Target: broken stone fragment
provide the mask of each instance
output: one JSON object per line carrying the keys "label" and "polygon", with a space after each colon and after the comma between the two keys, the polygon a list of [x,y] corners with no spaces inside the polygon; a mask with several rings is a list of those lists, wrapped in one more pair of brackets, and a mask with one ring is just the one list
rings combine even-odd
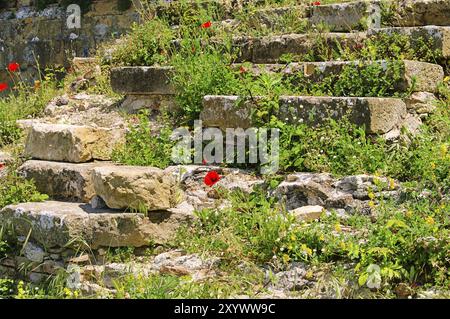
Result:
{"label": "broken stone fragment", "polygon": [[384,177],[378,177],[370,175],[357,175],[349,176],[339,179],[333,178],[330,174],[322,173],[297,173],[287,176],[285,181],[280,184],[274,192],[274,195],[284,202],[287,210],[293,210],[307,206],[320,206],[328,210],[333,209],[344,209],[351,213],[358,211],[364,213],[370,212],[370,208],[369,201],[381,198],[390,198],[397,199],[399,195],[400,186],[398,182],[392,179]]}
{"label": "broken stone fragment", "polygon": [[144,210],[147,211],[166,210],[175,207],[178,202],[182,199],[182,193],[179,189],[176,179],[171,175],[167,174],[161,169],[149,167],[128,166],[96,167],[92,175],[95,193],[103,199],[108,207],[116,209],[134,209],[140,211]]}
{"label": "broken stone fragment", "polygon": [[310,222],[319,219],[325,211],[324,207],[317,205],[315,206],[303,206],[290,211],[295,217],[297,221],[302,222]]}
{"label": "broken stone fragment", "polygon": [[121,143],[124,143],[125,134],[125,130],[119,129],[97,128],[75,125],[55,124],[33,123],[29,131],[25,147],[25,155],[37,159],[75,163],[86,162],[94,159],[103,160],[110,160],[114,147]]}
{"label": "broken stone fragment", "polygon": [[413,112],[419,114],[425,114],[423,113],[429,114],[434,112],[437,106],[438,101],[433,93],[425,92],[414,92],[410,97],[405,99],[406,105],[409,112]]}

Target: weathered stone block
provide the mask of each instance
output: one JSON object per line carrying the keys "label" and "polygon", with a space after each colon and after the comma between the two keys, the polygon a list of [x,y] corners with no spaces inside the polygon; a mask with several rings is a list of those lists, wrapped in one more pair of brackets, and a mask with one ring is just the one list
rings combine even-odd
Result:
{"label": "weathered stone block", "polygon": [[170,77],[173,72],[173,67],[120,67],[111,69],[111,85],[114,91],[119,93],[134,94],[155,94],[157,95],[174,94],[174,90],[170,84]]}
{"label": "weathered stone block", "polygon": [[[388,25],[398,27],[410,27],[431,25],[442,26],[446,26],[450,25],[450,3],[446,0],[409,0],[384,2],[377,0],[371,1],[354,1],[350,2],[316,6],[311,7],[310,12],[310,24],[315,25],[322,23],[326,25],[333,31],[350,31],[355,29],[368,28],[379,28],[383,25]],[[382,16],[382,9],[390,14]]]}
{"label": "weathered stone block", "polygon": [[105,167],[95,168],[93,172],[93,180],[95,193],[103,199],[108,207],[120,209],[144,209],[150,211],[170,209],[176,205],[176,196],[181,195],[177,191],[178,188],[174,177],[157,168],[148,167],[126,166],[113,166],[111,167]]}
{"label": "weathered stone block", "polygon": [[333,31],[339,31],[337,32],[356,30],[365,29],[368,27],[373,27],[377,28],[381,27],[381,7],[379,1],[353,1],[355,2],[342,3],[326,5],[312,6],[310,10],[310,24],[315,25],[323,24],[329,27]]}
{"label": "weathered stone block", "polygon": [[[322,123],[331,118],[338,120],[347,115],[352,123],[359,125],[364,125],[368,133],[385,133],[397,126],[406,114],[406,105],[401,99],[387,98],[332,97],[296,96],[282,96],[279,101],[280,109],[277,115],[281,120],[292,124],[305,123],[309,125],[317,125]],[[250,127],[252,123],[250,115],[252,107],[258,107],[253,103],[243,101],[237,106],[238,97],[234,96],[205,96],[204,101],[204,106],[200,116],[203,121],[203,126],[218,127],[222,129],[239,127],[246,128]]]}
{"label": "weathered stone block", "polygon": [[408,111],[413,112],[419,114],[426,114],[433,113],[439,103],[437,99],[434,94],[427,92],[417,92],[412,94],[409,98],[405,99]]}
{"label": "weathered stone block", "polygon": [[39,191],[48,195],[55,199],[62,200],[80,201],[87,203],[95,196],[94,186],[92,180],[92,172],[93,168],[114,165],[110,163],[94,162],[96,163],[84,163],[78,164],[44,161],[31,160],[24,163],[19,169],[19,173],[27,179],[33,179],[36,186]]}
{"label": "weathered stone block", "polygon": [[132,213],[124,213],[108,209],[93,209],[85,204],[48,201],[39,203],[27,203],[7,206],[0,211],[0,225],[7,227],[13,227],[16,236],[26,236],[31,235],[29,239],[34,241],[46,248],[59,247],[94,249],[101,247],[121,247],[130,246],[139,247],[148,245],[152,241],[162,244],[173,237],[175,231],[182,223],[189,222],[191,216],[182,216],[166,212],[160,216],[153,216],[151,220],[142,214]]}
{"label": "weathered stone block", "polygon": [[447,0],[404,0],[399,3],[393,2],[392,10],[393,14],[391,21],[386,21],[386,22],[396,26],[403,26],[407,27],[431,25],[442,26],[450,26],[450,2]]}
{"label": "weathered stone block", "polygon": [[319,219],[321,216],[325,211],[324,207],[317,205],[315,206],[303,206],[290,211],[295,217],[297,221],[311,222],[312,221]]}
{"label": "weathered stone block", "polygon": [[36,159],[72,162],[74,163],[85,162],[95,159],[102,160],[110,160],[111,154],[116,145],[124,142],[125,131],[121,129],[96,128],[83,126],[59,124],[54,124],[34,123],[29,131],[26,142],[25,155]]}
{"label": "weathered stone block", "polygon": [[[237,61],[251,61],[255,63],[276,63],[283,55],[290,54],[295,56],[302,55],[309,53],[317,46],[317,36],[312,36],[308,34],[285,34],[287,35],[258,37],[237,37],[233,39],[233,45],[241,51]],[[337,44],[344,47],[355,48],[366,38],[366,33],[327,33],[322,35],[324,43],[331,48],[337,48]]]}

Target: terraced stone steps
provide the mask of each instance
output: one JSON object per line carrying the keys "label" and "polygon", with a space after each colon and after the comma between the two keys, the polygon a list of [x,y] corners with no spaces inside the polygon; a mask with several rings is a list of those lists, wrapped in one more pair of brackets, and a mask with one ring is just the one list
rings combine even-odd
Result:
{"label": "terraced stone steps", "polygon": [[75,163],[86,162],[93,160],[110,160],[112,151],[116,145],[124,142],[125,134],[125,129],[114,129],[95,127],[77,125],[55,124],[39,123],[33,122],[28,130],[28,134],[25,146],[25,155],[32,158],[37,159]]}
{"label": "terraced stone steps", "polygon": [[[407,107],[403,99],[387,98],[353,97],[324,97],[302,96],[281,96],[279,100],[280,109],[277,116],[280,120],[293,124],[304,123],[312,126],[321,124],[329,118],[338,120],[347,115],[352,123],[359,125],[364,125],[368,133],[384,134],[398,128],[407,116]],[[248,128],[253,125],[251,116],[253,108],[257,108],[257,96],[253,102],[249,100],[241,103],[238,96],[204,96],[203,107],[200,117],[205,127],[217,127],[222,129],[231,128]]]}
{"label": "terraced stone steps", "polygon": [[[111,84],[115,92],[124,94],[141,95],[173,95],[175,92],[170,83],[170,79],[174,71],[173,67],[120,67],[111,69]],[[361,69],[372,64],[378,64],[387,70],[388,64],[395,63],[391,61],[360,62],[358,61],[331,61],[329,62],[304,62],[284,64],[253,64],[249,66],[240,64],[231,66],[238,71],[243,68],[244,72],[250,72],[256,76],[263,72],[274,73],[281,73],[287,75],[300,74],[304,75],[311,81],[318,81],[330,75],[339,75],[347,65],[359,65]],[[411,90],[414,92],[436,92],[438,84],[444,79],[444,72],[442,67],[436,64],[405,60],[397,62],[401,73],[399,81],[396,85],[396,89],[400,92],[406,92]]]}
{"label": "terraced stone steps", "polygon": [[385,25],[401,27],[410,27],[431,25],[446,26],[450,26],[450,2],[447,0],[408,0],[404,1],[354,1],[350,2],[316,6],[309,7],[309,20],[312,25],[324,24],[329,27],[332,31],[343,32],[354,30],[369,28],[379,28]]}

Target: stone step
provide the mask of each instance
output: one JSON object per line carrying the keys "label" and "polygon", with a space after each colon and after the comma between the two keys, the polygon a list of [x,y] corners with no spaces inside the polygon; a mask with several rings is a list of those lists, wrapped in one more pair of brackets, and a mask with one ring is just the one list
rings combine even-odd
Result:
{"label": "stone step", "polygon": [[252,37],[247,36],[237,37],[233,38],[233,46],[240,51],[238,62],[246,61],[256,63],[275,63],[279,62],[283,55],[291,55],[292,61],[298,61],[305,55],[317,51],[318,46],[328,46],[328,50],[335,49],[344,48],[350,51],[357,51],[361,50],[361,46],[368,37],[373,38],[383,34],[401,34],[407,36],[413,48],[421,49],[425,45],[445,58],[450,57],[450,27],[432,26],[427,26],[423,27],[410,27],[408,28],[400,27],[372,29],[367,32],[337,33],[307,34],[288,34],[276,36]]}
{"label": "stone step", "polygon": [[[352,123],[359,125],[364,125],[368,133],[384,134],[398,128],[407,115],[407,107],[403,99],[386,98],[342,97],[287,96],[280,96],[279,101],[280,109],[277,116],[280,120],[293,124],[304,123],[310,125],[318,125],[330,118],[338,120],[347,115]],[[243,101],[237,96],[205,96],[203,102],[203,109],[200,115],[204,127],[217,127],[222,129],[231,128],[248,128],[252,126],[252,111],[256,109],[259,97],[255,97],[253,103],[251,100]]]}
{"label": "stone step", "polygon": [[116,145],[124,142],[125,133],[125,129],[113,129],[75,125],[38,123],[32,123],[28,130],[28,134],[25,146],[25,155],[32,158],[53,161],[58,161],[75,163],[86,162],[93,160],[110,160],[112,151]]}
{"label": "stone step", "polygon": [[316,25],[323,24],[327,26],[333,31],[348,31],[375,28],[379,28],[383,26],[409,27],[432,25],[443,26],[450,26],[450,2],[447,0],[408,0],[399,2],[395,1],[380,1],[357,1],[342,3],[314,6],[310,7],[309,20],[312,25]]}
{"label": "stone step", "polygon": [[30,202],[7,206],[0,211],[0,225],[6,229],[12,229],[15,236],[29,236],[29,240],[37,243],[48,249],[58,247],[88,250],[103,247],[137,247],[146,246],[152,243],[164,243],[171,239],[176,229],[184,222],[189,222],[191,216],[167,212],[156,212],[147,218],[142,214],[126,212],[108,209],[94,209],[89,205],[85,204],[54,201],[36,203]]}
{"label": "stone step", "polygon": [[[436,92],[438,84],[444,79],[444,73],[443,69],[440,65],[422,62],[405,60],[403,61],[376,61],[372,62],[356,61],[303,62],[284,64],[254,64],[250,65],[236,64],[232,66],[236,71],[240,71],[242,66],[246,72],[250,72],[256,76],[264,72],[271,73],[281,73],[287,76],[291,76],[299,73],[305,76],[309,81],[316,82],[321,80],[328,76],[339,75],[345,67],[355,65],[362,69],[366,66],[376,64],[381,65],[385,70],[392,63],[397,63],[401,73],[400,78],[395,88],[398,92]],[[119,67],[111,69],[111,81],[113,89],[118,93],[123,93],[129,95],[173,95],[174,91],[170,83],[170,78],[173,74],[175,68],[169,67]]]}
{"label": "stone step", "polygon": [[182,192],[179,188],[176,179],[173,175],[167,174],[164,170],[151,167],[125,166],[106,166],[94,168],[92,172],[92,180],[95,192],[97,196],[101,197],[108,207],[118,209],[127,209],[129,208],[141,211],[144,210],[148,211],[165,210],[175,207],[182,199]]}
{"label": "stone step", "polygon": [[[242,36],[233,38],[233,47],[239,50],[239,55],[236,62],[241,62],[246,61],[256,63],[277,63],[283,55],[290,54],[295,61],[298,61],[298,56],[305,55],[311,52],[317,45],[318,35],[304,34],[286,34],[284,35],[257,37]],[[361,44],[367,37],[366,32],[360,32],[356,33],[330,33],[322,34],[323,41],[331,48],[337,49],[338,45],[355,50],[357,46]]]}
{"label": "stone step", "polygon": [[173,72],[173,67],[152,67],[140,66],[138,67],[117,67],[111,69],[111,75],[110,79],[112,88],[115,92],[125,94],[133,94],[138,95],[142,94],[161,95],[173,95],[175,92],[169,82]]}
{"label": "stone step", "polygon": [[96,194],[92,180],[92,172],[95,168],[114,165],[108,162],[96,162],[76,164],[50,161],[30,160],[24,163],[18,170],[20,175],[29,180],[33,180],[38,191],[48,195],[53,199],[59,200],[80,202],[89,203]]}
{"label": "stone step", "polygon": [[176,195],[182,200],[182,195],[176,180],[176,176],[158,168],[149,167],[123,166],[108,162],[79,163],[79,164],[48,161],[31,160],[24,163],[18,170],[21,175],[28,179],[33,179],[39,191],[48,195],[57,200],[90,202],[95,196],[99,196],[104,201],[106,206],[113,209],[131,209],[143,211],[152,211],[172,209],[176,206]]}

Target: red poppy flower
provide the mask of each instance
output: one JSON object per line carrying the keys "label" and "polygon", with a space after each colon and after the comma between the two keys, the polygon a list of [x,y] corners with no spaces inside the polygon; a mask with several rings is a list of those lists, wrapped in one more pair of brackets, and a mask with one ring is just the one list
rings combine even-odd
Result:
{"label": "red poppy flower", "polygon": [[212,22],[210,21],[208,21],[204,23],[201,25],[201,28],[208,28],[212,26]]}
{"label": "red poppy flower", "polygon": [[13,63],[9,63],[8,68],[9,71],[11,72],[15,72],[19,71],[20,67],[20,65],[16,62],[11,62]]}
{"label": "red poppy flower", "polygon": [[311,5],[316,6],[321,5],[321,2],[319,1],[314,1],[316,2],[312,2]]}
{"label": "red poppy flower", "polygon": [[239,70],[240,73],[246,73],[247,71],[242,65]]}
{"label": "red poppy flower", "polygon": [[0,170],[4,169],[6,165],[4,163],[0,163]]}
{"label": "red poppy flower", "polygon": [[4,91],[8,89],[8,84],[3,82],[1,83],[0,84],[0,92]]}
{"label": "red poppy flower", "polygon": [[205,165],[207,164],[207,161],[204,159],[203,158],[202,164]]}
{"label": "red poppy flower", "polygon": [[221,178],[221,176],[215,171],[211,171],[207,173],[204,179],[204,183],[208,186],[211,187],[218,182]]}

